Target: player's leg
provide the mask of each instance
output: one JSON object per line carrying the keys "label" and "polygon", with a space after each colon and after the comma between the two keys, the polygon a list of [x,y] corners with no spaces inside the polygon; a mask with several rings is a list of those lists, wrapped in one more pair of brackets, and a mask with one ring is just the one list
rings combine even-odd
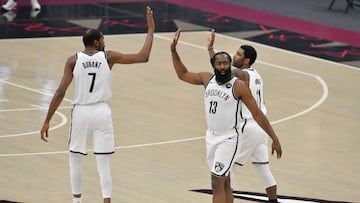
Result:
{"label": "player's leg", "polygon": [[254,133],[254,128],[255,128],[257,124],[254,120],[250,119],[247,119],[242,125],[242,134],[239,139],[239,145],[241,146],[238,155],[237,155],[235,163],[230,175],[231,179],[231,184],[234,189],[235,185],[235,167],[238,166],[244,166],[245,164],[252,155],[254,151],[255,151],[257,147],[262,141],[262,136],[257,135],[255,130],[255,132]]}
{"label": "player's leg", "polygon": [[230,178],[230,171],[233,165],[239,149],[238,142],[239,134],[235,131],[223,135],[219,134],[218,135],[213,133],[207,134],[207,138],[212,137],[213,145],[214,150],[208,150],[214,153],[213,157],[213,161],[210,166],[210,171],[211,169],[212,176],[213,202],[216,203],[220,202],[223,203],[233,203],[233,197]]}
{"label": "player's leg", "polygon": [[254,167],[257,174],[261,179],[265,188],[267,194],[270,202],[277,202],[277,191],[276,182],[274,177],[270,169],[269,164],[267,141],[263,143],[265,144],[259,145],[259,146],[253,154],[252,158]]}
{"label": "player's leg", "polygon": [[96,156],[98,175],[99,173],[100,184],[104,201],[104,203],[110,203],[111,199],[112,191],[112,179],[110,169],[110,154],[114,153],[115,149],[114,132],[112,122],[111,113],[111,109],[107,103],[101,103],[96,105],[92,115],[93,121],[92,125],[94,129],[93,132],[93,137],[94,153]]}
{"label": "player's leg", "polygon": [[76,153],[71,153],[70,151],[69,156],[69,160],[70,176],[71,188],[73,196],[73,203],[81,203],[82,183],[83,178],[82,169],[82,161],[83,155]]}
{"label": "player's leg", "polygon": [[213,203],[227,203],[226,200],[225,183],[225,176],[217,176],[213,174],[211,176],[211,182],[213,197]]}
{"label": "player's leg", "polygon": [[83,178],[82,167],[83,156],[87,154],[86,145],[88,133],[89,123],[89,117],[88,115],[90,111],[87,106],[75,106],[72,110],[71,117],[71,127],[69,139],[69,152],[70,150],[69,159],[70,179],[73,198],[73,203],[81,203],[82,182]]}
{"label": "player's leg", "polygon": [[276,182],[272,174],[268,163],[262,163],[264,164],[258,163],[254,163],[255,170],[257,174],[261,179],[265,188],[267,194],[270,201],[271,202],[277,202],[275,201],[277,198],[277,189]]}
{"label": "player's leg", "polygon": [[102,190],[103,200],[104,198],[104,203],[109,203],[111,202],[112,184],[112,179],[110,169],[110,159],[109,155],[96,154],[97,167],[100,180],[100,185]]}
{"label": "player's leg", "polygon": [[233,195],[233,190],[231,186],[231,180],[230,175],[229,175],[225,177],[225,188],[226,202],[229,203],[233,203],[234,200]]}

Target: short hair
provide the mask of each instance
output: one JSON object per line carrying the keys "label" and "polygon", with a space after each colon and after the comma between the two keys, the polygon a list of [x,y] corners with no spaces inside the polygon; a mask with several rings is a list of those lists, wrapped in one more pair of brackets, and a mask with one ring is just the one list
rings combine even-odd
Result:
{"label": "short hair", "polygon": [[257,53],[254,47],[253,47],[249,45],[243,45],[239,48],[242,48],[244,50],[244,54],[245,58],[249,58],[250,60],[249,65],[252,65],[255,61],[257,57]]}
{"label": "short hair", "polygon": [[94,41],[96,40],[100,40],[101,36],[102,38],[102,34],[99,30],[95,29],[90,29],[86,31],[83,35],[83,40],[84,46],[90,46],[94,45]]}
{"label": "short hair", "polygon": [[229,53],[222,51],[219,52],[215,53],[211,59],[210,60],[212,66],[215,67],[215,57],[218,55],[223,54],[227,55],[228,59],[229,57],[230,63],[231,65],[232,59]]}

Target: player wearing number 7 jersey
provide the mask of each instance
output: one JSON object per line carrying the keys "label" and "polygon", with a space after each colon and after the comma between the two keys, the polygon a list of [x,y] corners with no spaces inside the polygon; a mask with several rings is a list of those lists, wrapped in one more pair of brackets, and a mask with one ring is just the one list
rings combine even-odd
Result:
{"label": "player wearing number 7 jersey", "polygon": [[153,35],[155,28],[152,9],[147,7],[146,15],[148,30],[144,44],[138,53],[130,54],[125,54],[115,51],[105,51],[104,35],[98,30],[94,29],[90,29],[83,34],[83,42],[85,47],[83,51],[69,57],[65,65],[63,77],[51,101],[48,112],[41,130],[41,139],[46,142],[48,141],[48,133],[50,120],[59,106],[63,99],[66,91],[72,81],[74,81],[74,86],[73,107],[71,115],[71,125],[69,141],[69,162],[71,186],[74,203],[81,203],[82,183],[82,157],[87,154],[86,144],[88,137],[92,136],[94,153],[96,157],[97,165],[102,193],[104,203],[111,203],[112,181],[110,170],[110,154],[114,153],[115,149],[113,126],[110,107],[108,103],[112,95],[112,68],[114,64],[129,64],[147,62],[149,59],[153,41]]}

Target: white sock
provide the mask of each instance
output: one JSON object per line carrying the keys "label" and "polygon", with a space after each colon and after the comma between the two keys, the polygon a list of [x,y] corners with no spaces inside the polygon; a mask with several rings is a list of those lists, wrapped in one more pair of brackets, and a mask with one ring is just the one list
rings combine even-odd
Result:
{"label": "white sock", "polygon": [[81,197],[79,198],[73,198],[73,203],[82,203],[82,201]]}

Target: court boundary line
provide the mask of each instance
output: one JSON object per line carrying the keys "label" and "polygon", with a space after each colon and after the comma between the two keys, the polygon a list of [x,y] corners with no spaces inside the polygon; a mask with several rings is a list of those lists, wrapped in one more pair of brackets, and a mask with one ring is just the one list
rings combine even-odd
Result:
{"label": "court boundary line", "polygon": [[[312,77],[319,81],[323,89],[323,93],[320,99],[308,108],[302,111],[292,115],[269,123],[274,124],[295,118],[307,113],[313,110],[322,104],[326,100],[328,93],[328,88],[325,81],[318,75],[296,70],[285,67],[267,63],[265,61],[260,63],[266,64],[270,66],[288,71],[290,71]],[[141,144],[122,146],[116,147],[116,149],[124,149],[142,147],[154,146],[168,144],[183,142],[196,140],[200,139],[204,139],[205,136],[198,137],[189,138],[158,142],[154,142],[145,144]],[[46,152],[24,153],[0,154],[0,157],[5,157],[26,156],[43,155],[62,154],[70,152],[68,151],[55,151],[53,152]],[[53,95],[48,93],[41,91],[10,82],[6,81],[1,82],[12,84],[11,85],[28,90],[41,94],[44,94],[48,96],[52,96]],[[179,43],[192,47],[201,49],[206,50],[208,49],[205,47],[179,40],[178,44]],[[172,41],[174,39],[156,34],[154,37],[168,41]],[[230,37],[232,39],[236,41],[249,41],[236,38]],[[279,51],[285,51],[287,50],[279,49]],[[332,62],[327,60],[322,60],[326,62]],[[274,48],[274,47],[263,45],[267,47]],[[92,152],[92,149],[89,149],[88,152]],[[299,54],[295,52],[289,52],[295,54]],[[315,57],[311,57],[314,59],[319,59]],[[68,98],[67,100],[71,102]],[[304,56],[308,55],[301,55]]]}

